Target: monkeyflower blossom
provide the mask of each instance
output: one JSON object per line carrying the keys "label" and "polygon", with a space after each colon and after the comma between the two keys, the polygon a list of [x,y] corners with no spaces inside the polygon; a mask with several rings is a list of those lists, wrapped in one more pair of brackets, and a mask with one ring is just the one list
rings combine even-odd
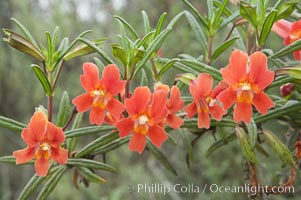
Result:
{"label": "monkeyflower blossom", "polygon": [[136,88],[133,95],[129,98],[125,100],[125,107],[128,114],[128,118],[123,119],[116,123],[115,126],[118,129],[120,137],[128,136],[132,132],[133,134],[129,143],[129,150],[136,151],[141,154],[146,146],[146,135],[150,140],[156,147],[160,147],[160,146],[168,137],[164,130],[160,124],[167,117],[168,113],[168,109],[166,108],[167,100],[167,95],[166,91],[162,90],[157,90],[152,94],[148,87],[143,87],[141,86]]}
{"label": "monkeyflower blossom", "polygon": [[112,118],[119,118],[121,113],[124,111],[124,107],[122,103],[116,99],[114,97],[124,89],[125,85],[125,81],[120,80],[120,74],[117,65],[111,64],[105,67],[102,73],[102,79],[99,79],[99,72],[98,68],[95,64],[91,63],[84,63],[83,68],[84,74],[80,76],[81,85],[86,91],[86,93],[76,97],[71,101],[77,108],[78,112],[85,112],[91,108],[89,119],[91,124],[101,125],[104,121],[105,116],[109,113]]}
{"label": "monkeyflower blossom", "polygon": [[32,117],[27,128],[23,129],[21,135],[27,146],[25,149],[14,151],[13,155],[16,159],[16,164],[20,164],[25,163],[35,158],[35,170],[38,176],[46,176],[50,167],[50,159],[52,159],[60,164],[66,164],[68,157],[68,151],[60,147],[64,141],[65,137],[63,130],[47,120],[47,116],[41,111],[36,111]]}
{"label": "monkeyflower blossom", "polygon": [[[283,19],[282,19],[273,24],[272,31],[284,39],[284,44],[287,45],[288,45],[294,42],[299,39],[301,39],[301,19],[297,21],[292,23]],[[301,49],[294,51],[294,59],[297,60],[301,60]]]}
{"label": "monkeyflower blossom", "polygon": [[263,90],[273,82],[274,78],[274,72],[269,70],[267,66],[267,59],[266,55],[261,52],[257,52],[253,53],[250,57],[245,53],[239,50],[234,50],[229,59],[229,64],[225,68],[221,69],[221,72],[225,82],[229,85],[229,88],[220,93],[217,97],[218,100],[223,103],[224,108],[227,109],[231,107],[235,102],[236,104],[233,115],[235,122],[243,121],[247,123],[251,122],[252,114],[252,104],[262,114],[266,114],[268,109],[274,106],[273,101],[265,94]]}
{"label": "monkeyflower blossom", "polygon": [[213,90],[212,89],[213,83],[213,79],[211,75],[204,73],[199,74],[197,79],[190,82],[189,91],[193,98],[193,102],[186,106],[184,110],[187,114],[187,118],[192,118],[197,112],[198,116],[198,128],[210,128],[210,119],[209,114],[213,118],[217,120],[221,120],[223,116],[226,112],[222,106],[217,102],[216,97],[221,91],[228,87],[223,81]]}
{"label": "monkeyflower blossom", "polygon": [[171,90],[168,85],[162,84],[157,84],[159,85],[155,86],[155,90],[163,90],[167,92],[170,92],[170,95],[166,105],[166,107],[168,110],[168,115],[166,118],[166,122],[171,128],[176,129],[180,128],[184,123],[183,119],[176,115],[176,112],[180,111],[182,108],[184,104],[184,102],[181,98],[181,94],[179,88],[176,86],[172,86]]}

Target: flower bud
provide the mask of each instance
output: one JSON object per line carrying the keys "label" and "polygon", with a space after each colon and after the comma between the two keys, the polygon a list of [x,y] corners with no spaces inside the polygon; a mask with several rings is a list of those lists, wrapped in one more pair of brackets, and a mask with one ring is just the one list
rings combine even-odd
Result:
{"label": "flower bud", "polygon": [[290,95],[294,89],[294,85],[291,83],[287,83],[283,85],[280,87],[280,92],[281,96],[285,97]]}

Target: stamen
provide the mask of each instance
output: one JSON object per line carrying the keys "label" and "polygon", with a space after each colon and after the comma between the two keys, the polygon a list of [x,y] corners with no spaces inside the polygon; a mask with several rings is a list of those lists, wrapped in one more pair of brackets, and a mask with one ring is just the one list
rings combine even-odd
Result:
{"label": "stamen", "polygon": [[252,103],[254,95],[254,93],[250,84],[248,83],[240,83],[239,86],[240,86],[237,90],[237,94],[236,92],[237,97],[237,101],[241,103]]}

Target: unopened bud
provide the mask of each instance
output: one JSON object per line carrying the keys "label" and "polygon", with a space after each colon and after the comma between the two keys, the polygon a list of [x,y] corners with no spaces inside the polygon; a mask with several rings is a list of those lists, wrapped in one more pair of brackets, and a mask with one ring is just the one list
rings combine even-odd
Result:
{"label": "unopened bud", "polygon": [[280,92],[281,96],[285,97],[290,95],[294,89],[294,85],[291,83],[287,83],[283,85],[280,87]]}

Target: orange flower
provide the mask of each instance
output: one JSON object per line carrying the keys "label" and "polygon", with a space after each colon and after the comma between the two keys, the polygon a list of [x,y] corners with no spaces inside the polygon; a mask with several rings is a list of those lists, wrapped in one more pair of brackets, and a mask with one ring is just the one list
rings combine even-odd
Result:
{"label": "orange flower", "polygon": [[181,98],[181,96],[179,88],[176,86],[172,86],[171,90],[170,90],[168,85],[162,84],[159,83],[156,87],[155,85],[155,90],[162,90],[168,92],[170,91],[170,96],[167,102],[166,107],[168,110],[168,115],[165,120],[168,125],[174,129],[177,129],[181,127],[184,123],[182,119],[183,118],[178,117],[175,113],[181,110],[184,104],[184,102]]}
{"label": "orange flower", "polygon": [[213,79],[210,75],[205,73],[201,73],[196,80],[191,81],[189,89],[191,94],[193,98],[193,102],[186,106],[184,110],[187,114],[187,118],[191,118],[198,112],[198,128],[210,128],[210,120],[209,113],[215,120],[221,120],[223,116],[226,112],[221,105],[218,104],[216,97],[221,91],[228,87],[225,83],[222,82],[212,91]]}
{"label": "orange flower", "polygon": [[252,54],[249,59],[247,54],[239,50],[234,50],[229,59],[229,65],[225,68],[221,69],[222,75],[225,81],[229,86],[229,88],[220,93],[217,98],[219,101],[223,103],[225,109],[227,109],[236,103],[233,114],[235,122],[243,121],[249,123],[252,117],[252,103],[260,113],[265,114],[269,108],[273,107],[274,105],[273,101],[265,94],[263,90],[273,82],[274,78],[274,72],[268,70],[267,63],[267,59],[266,55],[261,52],[256,52]]}
{"label": "orange flower", "polygon": [[141,154],[145,148],[146,142],[146,136],[148,136],[151,141],[155,146],[159,147],[168,137],[163,129],[159,124],[168,116],[168,111],[166,107],[167,100],[166,95],[167,97],[166,91],[160,90],[156,90],[152,95],[148,88],[139,86],[135,90],[133,96],[125,100],[125,107],[129,116],[129,117],[121,120],[115,124],[115,125],[119,132],[120,137],[128,136],[132,131],[133,134],[129,143],[129,150],[136,151]]}
{"label": "orange flower", "polygon": [[99,72],[98,67],[92,63],[85,63],[83,66],[83,70],[84,74],[80,76],[82,86],[86,91],[86,93],[76,97],[71,101],[77,108],[78,112],[84,112],[91,109],[90,114],[90,123],[100,125],[104,122],[105,113],[107,112],[114,118],[118,118],[123,111],[124,107],[122,103],[114,98],[114,96],[121,92],[125,86],[125,81],[120,80],[120,76],[119,69],[113,64],[106,66],[103,71],[101,81],[98,76]]}
{"label": "orange flower", "polygon": [[[301,38],[301,19],[297,21],[292,23],[288,21],[282,19],[273,24],[272,31],[273,31],[277,34],[284,39],[285,46],[286,45],[288,45],[292,43]],[[294,51],[294,59],[296,60],[300,60],[301,58],[301,54],[300,56],[301,50],[301,49],[299,50]]]}
{"label": "orange flower", "polygon": [[25,163],[35,158],[35,170],[38,176],[46,176],[50,167],[50,163],[49,162],[51,158],[55,161],[61,164],[66,164],[68,157],[68,151],[60,147],[61,143],[63,143],[65,136],[63,130],[47,120],[47,116],[43,112],[37,111],[32,117],[29,123],[28,128],[23,129],[21,134],[22,138],[25,142],[27,144],[27,148],[13,152],[13,155],[16,159],[16,164],[20,164]]}

